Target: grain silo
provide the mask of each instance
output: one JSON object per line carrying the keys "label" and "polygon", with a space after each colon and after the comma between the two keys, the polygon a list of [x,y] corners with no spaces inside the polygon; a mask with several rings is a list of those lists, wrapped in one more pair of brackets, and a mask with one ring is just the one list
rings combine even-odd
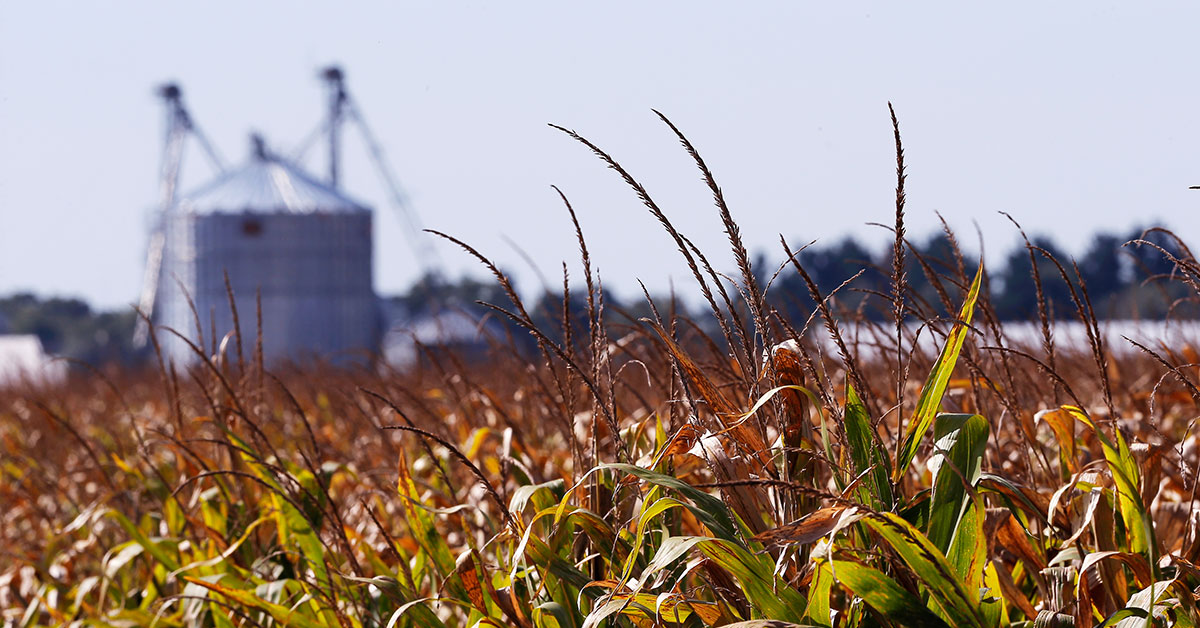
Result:
{"label": "grain silo", "polygon": [[[143,346],[151,339],[149,319],[159,331],[154,335],[167,357],[181,364],[197,359],[195,350],[163,327],[183,335],[207,354],[236,327],[225,283],[226,274],[235,297],[245,351],[252,349],[257,329],[257,294],[261,295],[264,358],[270,363],[313,357],[338,363],[358,362],[378,354],[384,325],[380,302],[373,291],[372,254],[372,210],[338,190],[341,128],[347,121],[357,127],[391,201],[408,232],[418,267],[437,275],[436,257],[384,156],[356,103],[346,91],[342,70],[332,65],[319,73],[328,90],[328,117],[288,160],[268,150],[260,138],[254,137],[250,158],[240,167],[228,170],[213,146],[193,122],[183,103],[181,88],[170,82],[157,91],[167,108],[166,129],[160,177],[160,197],[147,249],[146,273],[138,309],[146,316],[135,330],[134,346]],[[213,181],[184,195],[176,194],[186,139],[196,139],[217,175]],[[328,178],[322,181],[297,165],[309,147],[322,137],[328,138]]]}
{"label": "grain silo", "polygon": [[[236,299],[240,327],[249,352],[256,333],[257,294],[261,295],[264,358],[269,362],[291,359],[321,358],[337,362],[360,360],[378,349],[381,321],[372,279],[372,212],[368,208],[266,149],[261,138],[254,137],[250,158],[241,166],[225,172],[211,182],[179,198],[165,214],[161,277],[155,306],[156,322],[188,336],[194,343],[202,333],[208,346],[235,328],[225,282],[226,274]],[[184,363],[195,358],[193,351],[183,343],[159,333],[169,356]],[[199,330],[187,295],[192,299],[201,322]]]}

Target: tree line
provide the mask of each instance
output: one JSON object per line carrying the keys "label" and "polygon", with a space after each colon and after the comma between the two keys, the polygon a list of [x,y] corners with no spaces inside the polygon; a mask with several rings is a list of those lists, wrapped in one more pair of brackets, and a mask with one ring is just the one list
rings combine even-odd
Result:
{"label": "tree line", "polygon": [[[1049,317],[1063,319],[1075,316],[1069,284],[1085,286],[1096,315],[1102,319],[1160,319],[1169,315],[1181,318],[1200,318],[1200,308],[1190,301],[1181,301],[1178,282],[1156,281],[1170,276],[1175,267],[1171,255],[1182,259],[1187,253],[1168,231],[1135,229],[1123,234],[1107,232],[1094,235],[1082,254],[1074,259],[1051,237],[1035,236],[1010,248],[998,266],[989,268],[987,289],[997,317],[1005,321],[1029,321],[1037,317],[1039,305],[1038,284]],[[72,298],[43,298],[23,293],[0,298],[0,333],[37,335],[48,353],[95,364],[116,363],[135,365],[149,358],[148,348],[133,347],[132,337],[137,316],[131,307],[97,312],[84,301]],[[832,296],[842,310],[851,310],[868,319],[882,320],[891,316],[889,301],[894,251],[891,247],[874,252],[852,236],[828,243],[814,243],[794,254],[821,296]],[[940,232],[906,244],[904,259],[911,309],[927,316],[947,316],[944,294],[959,298],[963,277],[973,277],[979,264],[975,258],[964,253],[952,234]],[[465,277],[454,281],[427,275],[403,293],[382,298],[384,310],[402,318],[418,318],[443,307],[475,308],[474,302],[508,303],[503,291],[494,281]],[[769,284],[768,300],[790,320],[805,320],[815,307],[808,283],[790,264],[773,264],[761,253],[754,264],[762,286]],[[547,291],[530,310],[536,321],[552,329],[562,326],[562,295]],[[621,300],[606,293],[608,321],[619,316],[631,322],[650,313],[643,298]],[[578,290],[569,297],[568,310],[583,317],[585,296]],[[687,315],[686,306],[677,300],[671,305]],[[587,325],[581,317],[575,324]]]}
{"label": "tree line", "polygon": [[[996,316],[1003,321],[1029,321],[1038,318],[1039,288],[1047,315],[1054,320],[1075,318],[1072,284],[1081,298],[1084,289],[1097,317],[1108,320],[1129,319],[1197,318],[1200,311],[1193,302],[1179,299],[1188,292],[1177,282],[1167,281],[1175,270],[1173,258],[1184,259],[1190,256],[1170,231],[1134,229],[1124,234],[1105,232],[1094,235],[1080,256],[1070,256],[1053,238],[1038,235],[1011,246],[998,266],[988,268],[986,288]],[[828,295],[852,277],[859,276],[838,291],[839,305],[874,320],[889,319],[891,304],[884,296],[890,294],[894,254],[893,247],[874,253],[849,236],[830,245],[812,245],[795,255],[822,295]],[[926,316],[949,315],[936,283],[956,301],[964,285],[978,270],[978,259],[965,253],[951,233],[938,232],[921,241],[906,243],[903,263],[909,287],[909,306]],[[770,297],[774,305],[792,317],[809,315],[813,306],[809,288],[800,274],[786,267],[773,284]]]}

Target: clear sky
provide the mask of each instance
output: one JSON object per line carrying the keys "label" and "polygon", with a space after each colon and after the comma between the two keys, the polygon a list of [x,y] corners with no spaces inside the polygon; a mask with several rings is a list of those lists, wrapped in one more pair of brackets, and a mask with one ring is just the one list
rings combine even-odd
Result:
{"label": "clear sky", "polygon": [[[0,5],[0,295],[19,290],[84,297],[100,307],[122,307],[136,300],[141,281],[149,209],[154,205],[163,116],[151,90],[161,81],[178,80],[196,122],[232,164],[246,158],[248,131],[258,129],[280,151],[292,147],[319,124],[324,104],[316,69],[338,62],[424,224],[467,240],[519,275],[527,291],[539,283],[519,249],[555,284],[564,259],[579,277],[573,231],[550,184],[560,185],[575,205],[606,284],[631,297],[638,277],[654,290],[691,285],[672,243],[613,172],[547,123],[571,126],[609,151],[641,180],[676,224],[726,270],[732,266],[716,212],[687,155],[649,109],[659,108],[687,133],[711,165],[751,246],[776,260],[780,232],[796,244],[854,234],[878,247],[888,235],[868,222],[891,222],[894,179],[888,100],[900,115],[909,164],[909,230],[922,237],[936,228],[938,210],[970,241],[977,221],[991,255],[1014,245],[1015,233],[996,212],[1009,211],[1032,232],[1051,234],[1076,254],[1094,231],[1163,221],[1194,242],[1199,234],[1200,162],[1199,4],[1181,2],[843,3],[690,2],[542,2],[206,2],[178,3],[6,2]],[[376,206],[376,286],[384,294],[401,290],[417,275],[417,263],[359,141],[346,141],[346,189]],[[184,191],[213,176],[194,144],[184,160]],[[473,260],[441,242],[437,248],[450,276],[479,271]],[[306,166],[323,173],[323,155],[313,152]]]}

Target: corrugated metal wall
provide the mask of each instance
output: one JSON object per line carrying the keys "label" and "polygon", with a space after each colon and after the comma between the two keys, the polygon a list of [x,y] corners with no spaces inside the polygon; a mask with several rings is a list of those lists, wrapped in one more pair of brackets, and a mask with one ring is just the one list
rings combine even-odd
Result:
{"label": "corrugated metal wall", "polygon": [[[316,357],[337,362],[360,361],[378,349],[381,332],[380,314],[372,286],[372,214],[368,211],[342,211],[333,213],[227,213],[193,214],[177,211],[170,216],[161,320],[196,341],[195,322],[182,292],[175,286],[170,273],[180,276],[202,317],[206,344],[211,344],[214,325],[218,339],[234,328],[223,278],[227,271],[235,295],[242,333],[249,353],[256,333],[256,290],[261,290],[264,356],[268,362]],[[163,342],[172,358],[188,362],[191,351],[181,342]]]}
{"label": "corrugated metal wall", "polygon": [[[195,270],[193,246],[192,216],[176,212],[169,212],[165,219],[165,240],[161,272],[158,279],[156,307],[156,325],[169,328],[183,334],[195,344],[199,339],[195,331],[197,323],[187,302],[188,295],[195,296]],[[187,344],[168,332],[160,330],[155,334],[166,358],[178,364],[194,361],[197,357]],[[206,350],[212,340],[208,339],[201,348]],[[207,320],[203,320],[206,334],[208,334]],[[201,314],[201,319],[206,319],[206,314]]]}

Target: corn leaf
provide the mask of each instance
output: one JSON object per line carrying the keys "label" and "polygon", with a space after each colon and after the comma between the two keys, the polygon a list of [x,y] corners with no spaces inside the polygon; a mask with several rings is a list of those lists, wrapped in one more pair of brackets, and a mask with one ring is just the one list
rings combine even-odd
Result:
{"label": "corn leaf", "polygon": [[969,500],[968,489],[973,488],[979,479],[990,428],[987,420],[978,415],[956,414],[942,414],[937,417],[934,427],[935,451],[929,462],[929,467],[933,476],[933,484],[927,537],[941,551],[948,552],[951,540]]}
{"label": "corn leaf", "polygon": [[906,471],[914,458],[924,436],[931,426],[938,411],[949,380],[952,374],[973,316],[975,304],[980,292],[984,266],[981,263],[954,325],[939,356],[933,366],[919,397],[914,413],[910,418],[905,435],[893,472],[893,481],[898,481]]}
{"label": "corn leaf", "polygon": [[738,542],[737,529],[731,516],[724,503],[718,498],[671,476],[624,463],[601,464],[600,469],[613,469],[627,473],[657,486],[674,490],[686,497],[693,504],[687,507],[717,538]]}
{"label": "corn leaf", "polygon": [[398,489],[413,538],[431,559],[441,575],[445,577],[455,571],[455,560],[444,538],[438,534],[433,516],[422,507],[424,503],[410,474],[405,457],[402,453],[398,460]]}
{"label": "corn leaf", "polygon": [[322,628],[323,624],[301,614],[297,611],[264,599],[252,592],[228,587],[196,578],[184,576],[183,580],[220,594],[232,601],[243,606],[260,610],[265,612],[281,625],[294,626],[298,628]]}
{"label": "corn leaf", "polygon": [[867,409],[848,380],[846,386],[844,417],[844,428],[855,476],[871,471],[864,482],[865,486],[858,491],[860,502],[879,510],[889,510],[895,505],[889,476],[890,470],[888,457],[872,427]]}
{"label": "corn leaf", "polygon": [[1160,604],[1174,582],[1172,579],[1156,582],[1131,596],[1128,601],[1125,608],[1108,618],[1101,626],[1115,626],[1115,628],[1137,628],[1154,625],[1151,618],[1161,608]]}
{"label": "corn leaf", "polygon": [[686,599],[677,594],[668,593],[662,594],[618,592],[611,595],[610,599],[597,607],[584,623],[585,628],[596,625],[599,621],[617,612],[637,619],[647,619],[674,624],[686,622],[693,614],[706,625],[712,625],[720,619],[721,612],[717,604]]}
{"label": "corn leaf", "polygon": [[807,515],[798,522],[775,528],[756,535],[753,539],[766,544],[775,545],[809,544],[860,519],[864,515],[860,508],[843,506],[831,506],[822,508]]}
{"label": "corn leaf", "polygon": [[[227,431],[227,436],[237,447],[241,458],[259,480],[269,488],[269,498],[277,521],[276,525],[280,542],[285,547],[296,548],[301,556],[316,575],[318,583],[323,586],[329,586],[329,577],[324,558],[325,554],[323,544],[308,517],[295,506],[291,500],[284,498],[287,494],[276,478],[275,471],[253,455],[253,451],[248,444]],[[293,478],[303,486],[305,482],[301,479]],[[308,477],[312,478],[311,473],[305,472]]]}
{"label": "corn leaf", "polygon": [[979,496],[967,502],[967,507],[957,525],[947,555],[947,559],[961,580],[968,594],[982,589],[984,585],[984,571],[987,566],[987,543],[984,530],[985,509],[983,499]]}
{"label": "corn leaf", "polygon": [[664,497],[651,503],[646,503],[638,520],[633,545],[633,551],[628,555],[621,577],[622,582],[628,580],[632,573],[641,548],[645,542],[647,532],[646,528],[657,516],[671,509],[686,507],[684,503],[669,497]]}
{"label": "corn leaf", "polygon": [[137,526],[121,513],[115,510],[110,510],[105,514],[115,520],[122,529],[140,546],[160,564],[169,570],[178,569],[179,563],[177,556],[163,547],[165,545],[170,545],[170,543],[163,543],[163,539],[155,540],[143,533]]}
{"label": "corn leaf", "polygon": [[953,568],[939,549],[934,546],[931,541],[896,513],[883,513],[864,519],[865,524],[885,540],[900,557],[912,573],[930,592],[930,601],[945,619],[954,626],[982,626],[982,619],[979,608],[977,591],[968,592]]}
{"label": "corn leaf", "polygon": [[1059,457],[1060,469],[1063,480],[1078,471],[1078,463],[1076,462],[1077,444],[1074,434],[1075,420],[1073,414],[1061,408],[1039,412],[1035,417],[1038,421],[1043,421],[1049,425],[1059,446]]}
{"label": "corn leaf", "polygon": [[668,566],[692,549],[696,549],[735,578],[750,604],[766,617],[799,621],[805,613],[807,602],[799,592],[775,575],[773,563],[768,555],[755,553],[736,543],[717,538],[696,536],[670,537],[662,543],[647,569],[643,581],[649,575]]}
{"label": "corn leaf", "polygon": [[734,576],[738,581],[749,603],[764,617],[799,622],[806,612],[806,600],[799,592],[775,575],[773,562],[768,555],[753,553],[735,543],[720,539],[705,539],[697,544],[697,548],[711,560]]}
{"label": "corn leaf", "polygon": [[804,619],[810,619],[820,625],[832,625],[830,602],[830,595],[834,578],[831,562],[823,559],[815,564],[811,582],[807,594],[807,606]]}
{"label": "corn leaf", "polygon": [[903,588],[893,580],[878,570],[852,561],[835,560],[833,564],[833,572],[838,582],[853,594],[861,599],[881,616],[897,625],[913,628],[949,628],[946,622],[934,614],[914,595]]}
{"label": "corn leaf", "polygon": [[533,609],[532,616],[535,626],[542,628],[570,628],[574,625],[571,617],[567,610],[563,605],[556,602],[546,602]]}
{"label": "corn leaf", "polygon": [[808,624],[797,624],[776,620],[752,620],[747,621],[724,624],[722,628],[819,628]]}
{"label": "corn leaf", "polygon": [[983,584],[985,590],[981,607],[985,626],[1004,626],[1009,624],[1008,610],[999,573],[995,565],[989,561],[984,569]]}
{"label": "corn leaf", "polygon": [[[1136,553],[1152,552],[1153,529],[1146,507],[1142,500],[1139,487],[1140,475],[1137,463],[1119,430],[1115,432],[1115,444],[1098,428],[1088,415],[1079,408],[1066,405],[1062,408],[1090,428],[1101,443],[1105,458],[1117,488],[1119,509],[1128,537],[1128,551]],[[1150,562],[1153,568],[1156,562],[1151,555]]]}

